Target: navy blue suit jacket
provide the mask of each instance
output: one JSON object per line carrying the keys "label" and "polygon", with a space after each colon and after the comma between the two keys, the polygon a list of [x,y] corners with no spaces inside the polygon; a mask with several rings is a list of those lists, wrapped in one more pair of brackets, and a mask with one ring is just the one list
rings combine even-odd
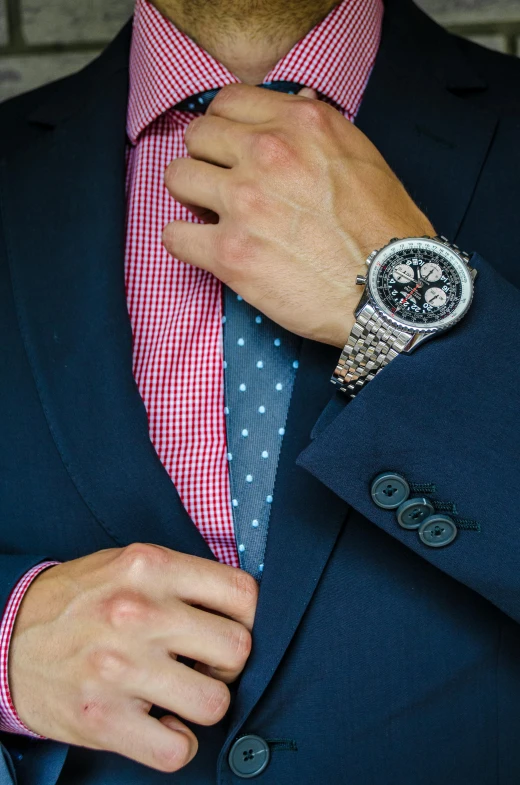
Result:
{"label": "navy blue suit jacket", "polygon": [[[253,732],[272,742],[272,761],[257,781],[271,785],[511,785],[520,783],[520,586],[519,357],[520,62],[448,35],[407,0],[387,0],[382,44],[357,121],[440,232],[475,255],[478,274],[474,304],[467,318],[448,334],[393,362],[349,405],[335,397],[329,381],[338,350],[304,340],[277,481],[255,627],[253,651],[225,719],[212,728],[195,728],[201,748],[189,766],[174,775],[161,774],[115,755],[2,734],[0,783],[24,785],[239,785],[226,760],[235,737]],[[149,439],[145,410],[132,375],[131,332],[124,295],[124,154],[130,30],[128,25],[100,58],[80,73],[0,106],[0,534],[0,607],[23,572],[44,558],[68,560],[102,549],[146,540],[212,560],[213,554],[188,516]],[[477,520],[480,531],[462,531],[448,547],[431,549],[370,500],[371,479],[384,469],[400,472],[410,481],[435,483],[437,499],[454,502],[460,515]]]}

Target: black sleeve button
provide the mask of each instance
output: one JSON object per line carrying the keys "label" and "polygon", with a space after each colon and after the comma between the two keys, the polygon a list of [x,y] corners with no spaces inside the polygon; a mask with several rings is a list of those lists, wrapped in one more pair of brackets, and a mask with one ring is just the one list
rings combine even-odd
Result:
{"label": "black sleeve button", "polygon": [[405,478],[398,474],[390,472],[385,472],[377,476],[372,483],[371,490],[371,495],[375,504],[381,508],[386,509],[397,509],[403,502],[407,500],[410,494],[410,488]]}
{"label": "black sleeve button", "polygon": [[442,547],[448,545],[454,541],[458,533],[457,527],[453,520],[446,515],[434,514],[424,520],[418,531],[419,537],[423,543],[429,547],[436,548]]}
{"label": "black sleeve button", "polygon": [[237,777],[246,779],[255,777],[265,770],[270,760],[270,749],[268,743],[263,739],[257,735],[249,734],[238,739],[232,746],[228,756],[228,762],[231,769]]}
{"label": "black sleeve button", "polygon": [[435,510],[433,505],[427,498],[412,498],[402,503],[397,509],[396,514],[399,525],[403,528],[409,530],[418,529],[424,520],[428,517],[434,514]]}

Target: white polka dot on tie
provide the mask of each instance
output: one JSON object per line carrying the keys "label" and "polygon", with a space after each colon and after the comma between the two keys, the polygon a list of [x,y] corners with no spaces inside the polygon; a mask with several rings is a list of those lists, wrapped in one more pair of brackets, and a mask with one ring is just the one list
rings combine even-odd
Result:
{"label": "white polka dot on tie", "polygon": [[259,405],[258,411],[260,414],[264,414],[266,411],[266,407],[262,405],[260,407]]}
{"label": "white polka dot on tie", "polygon": [[237,295],[237,301],[242,301],[243,299],[244,298],[240,295]]}
{"label": "white polka dot on tie", "polygon": [[262,323],[262,317],[258,315],[257,317],[256,315],[255,322],[258,324]]}
{"label": "white polka dot on tie", "polygon": [[246,475],[246,482],[251,483],[253,482],[253,476],[251,474],[247,474],[249,475]]}
{"label": "white polka dot on tie", "polygon": [[232,502],[232,506],[234,507],[238,507],[238,503],[239,504],[237,499],[233,499]]}
{"label": "white polka dot on tie", "polygon": [[252,522],[252,526],[255,528],[257,528],[259,525],[259,521],[256,519],[255,518]]}
{"label": "white polka dot on tie", "polygon": [[240,544],[238,548],[238,549],[240,552],[244,552],[245,550],[245,546],[244,544]]}
{"label": "white polka dot on tie", "polygon": [[231,461],[233,458],[233,456],[231,452],[228,452],[226,457],[228,461]]}
{"label": "white polka dot on tie", "polygon": [[245,342],[244,338],[240,338],[237,340],[237,344],[240,346],[244,346]]}
{"label": "white polka dot on tie", "polygon": [[229,407],[225,406],[227,407],[224,407],[224,414],[227,415],[229,414]]}
{"label": "white polka dot on tie", "polygon": [[294,369],[298,369],[299,367],[299,361],[295,360],[296,361],[293,361],[292,365]]}
{"label": "white polka dot on tie", "polygon": [[265,451],[265,450],[261,453],[261,457],[265,459],[267,459],[269,455],[268,451]]}
{"label": "white polka dot on tie", "polygon": [[222,315],[222,323],[225,324],[227,319],[228,318],[224,315],[223,317]]}
{"label": "white polka dot on tie", "polygon": [[285,434],[285,428],[282,427],[278,429],[278,434],[282,436]]}
{"label": "white polka dot on tie", "polygon": [[277,348],[278,347],[281,345],[281,339],[277,338],[274,340],[274,344]]}
{"label": "white polka dot on tie", "polygon": [[247,389],[245,384],[243,383],[239,385],[239,389],[241,392],[245,392],[246,390]]}
{"label": "white polka dot on tie", "polygon": [[246,429],[242,429],[241,433],[242,437],[247,437],[249,434],[248,430]]}
{"label": "white polka dot on tie", "polygon": [[223,368],[224,370],[227,369],[228,366],[227,361],[223,361]]}
{"label": "white polka dot on tie", "polygon": [[270,504],[273,500],[273,496],[272,495],[268,495],[266,498],[266,502]]}
{"label": "white polka dot on tie", "polygon": [[259,360],[258,362],[257,360],[256,366],[258,369],[262,369],[264,366],[264,365],[263,361]]}
{"label": "white polka dot on tie", "polygon": [[282,383],[278,383],[275,385],[275,389],[278,391],[281,391],[283,389],[283,385]]}
{"label": "white polka dot on tie", "polygon": [[264,568],[264,564],[262,564],[264,563],[260,564],[258,569],[259,569],[260,572],[262,572]]}

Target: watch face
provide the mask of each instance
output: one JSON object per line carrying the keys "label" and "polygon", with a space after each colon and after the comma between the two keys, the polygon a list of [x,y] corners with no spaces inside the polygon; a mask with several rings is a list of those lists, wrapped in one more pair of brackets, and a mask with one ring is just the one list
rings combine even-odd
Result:
{"label": "watch face", "polygon": [[385,314],[398,323],[420,329],[447,328],[460,319],[470,305],[473,291],[473,281],[466,265],[455,252],[435,240],[412,238],[393,242],[377,254],[370,266],[368,281],[371,294],[376,303]]}

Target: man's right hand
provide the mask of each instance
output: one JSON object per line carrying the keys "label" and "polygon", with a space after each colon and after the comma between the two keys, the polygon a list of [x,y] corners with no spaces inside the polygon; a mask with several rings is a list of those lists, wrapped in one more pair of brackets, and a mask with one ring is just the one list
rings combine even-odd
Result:
{"label": "man's right hand", "polygon": [[[13,632],[9,657],[9,679],[13,701],[20,718],[33,732],[62,742],[119,753],[160,771],[173,772],[185,766],[196,754],[198,744],[194,733],[173,714],[202,725],[216,724],[226,713],[231,698],[227,684],[235,680],[243,669],[251,649],[251,633],[257,602],[257,583],[248,573],[230,566],[148,544],[134,544],[122,549],[111,549],[49,568],[35,579],[22,602]],[[153,704],[172,713],[158,720],[148,715]],[[177,661],[177,655],[197,661],[194,669]]]}

